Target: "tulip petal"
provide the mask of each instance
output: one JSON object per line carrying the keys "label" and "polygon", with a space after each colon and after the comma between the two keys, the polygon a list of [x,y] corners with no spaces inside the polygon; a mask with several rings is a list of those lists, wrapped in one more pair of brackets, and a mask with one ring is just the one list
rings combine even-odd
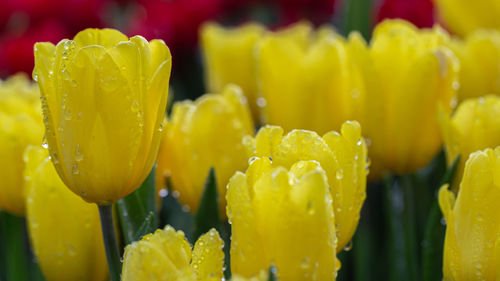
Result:
{"label": "tulip petal", "polygon": [[192,266],[197,276],[198,280],[208,280],[212,278],[215,280],[223,280],[223,274],[224,254],[222,250],[224,244],[218,233],[215,229],[211,229],[210,231],[200,237],[197,241],[193,249]]}

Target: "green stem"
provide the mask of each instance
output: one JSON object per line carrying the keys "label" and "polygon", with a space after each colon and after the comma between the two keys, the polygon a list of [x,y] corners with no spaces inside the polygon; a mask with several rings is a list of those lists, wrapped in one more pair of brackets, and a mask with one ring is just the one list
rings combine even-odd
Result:
{"label": "green stem", "polygon": [[111,281],[119,281],[121,273],[121,267],[120,254],[117,241],[114,227],[112,209],[112,205],[98,205],[101,221],[101,226],[108,264],[109,271],[110,273]]}
{"label": "green stem", "polygon": [[388,242],[389,248],[389,263],[392,267],[389,271],[389,280],[405,280],[414,281],[418,280],[418,276],[417,242],[415,212],[415,206],[413,200],[413,187],[409,179],[401,178],[397,179],[390,177],[385,180],[386,196],[386,216],[388,220],[389,234],[389,238]]}
{"label": "green stem", "polygon": [[362,34],[365,39],[370,39],[371,28],[372,0],[350,0],[346,2],[345,26],[344,27],[344,35],[348,35],[352,31],[358,31]]}
{"label": "green stem", "polygon": [[28,280],[28,269],[30,264],[26,242],[25,223],[25,219],[3,212],[0,214],[2,223],[2,234],[4,243],[5,255],[3,259],[5,261],[7,281],[18,281]]}
{"label": "green stem", "polygon": [[422,251],[422,273],[423,277],[422,280],[426,281],[441,280],[442,257],[442,253],[444,241],[444,227],[440,223],[441,218],[442,216],[436,199],[432,207],[426,227]]}

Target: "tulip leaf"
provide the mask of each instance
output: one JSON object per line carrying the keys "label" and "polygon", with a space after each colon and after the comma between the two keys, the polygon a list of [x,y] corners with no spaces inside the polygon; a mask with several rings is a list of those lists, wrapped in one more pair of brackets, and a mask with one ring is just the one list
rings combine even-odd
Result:
{"label": "tulip leaf", "polygon": [[154,212],[150,212],[143,222],[137,230],[134,236],[134,241],[136,241],[140,240],[143,235],[153,232],[151,230],[155,228],[154,225],[154,216],[155,216]]}
{"label": "tulip leaf", "polygon": [[194,241],[203,234],[210,230],[212,228],[216,228],[220,233],[220,222],[219,215],[218,202],[217,183],[215,173],[215,169],[212,167],[209,172],[207,178],[205,182],[204,190],[197,213],[195,214],[194,223]]}
{"label": "tulip leaf", "polygon": [[345,8],[346,8],[345,14],[344,35],[348,35],[351,31],[358,31],[362,34],[365,39],[369,39],[371,30],[371,24],[372,4],[372,0],[350,0],[346,2]]}
{"label": "tulip leaf", "polygon": [[6,276],[7,280],[29,280],[28,269],[29,264],[28,251],[25,241],[25,223],[24,219],[10,214],[6,212],[0,212],[0,216],[2,235],[3,241],[8,241],[3,243],[4,251],[5,256],[0,259],[6,264],[1,266],[6,270],[1,270]]}
{"label": "tulip leaf", "polygon": [[412,182],[411,174],[398,177],[390,176],[385,178],[385,203],[388,232],[389,265],[391,266],[388,273],[388,280],[405,280],[414,281],[418,280],[418,264],[419,260],[417,256],[418,244],[416,225],[416,217],[414,197],[414,190],[415,186]]}
{"label": "tulip leaf", "polygon": [[[438,200],[435,196],[428,219],[426,224],[422,249],[422,280],[426,281],[441,280],[442,278],[442,257],[445,232],[445,227],[441,223],[442,215],[439,206]],[[460,155],[458,155],[452,164],[447,170],[440,183],[440,187],[444,184],[451,184],[456,173],[460,159]]]}
{"label": "tulip leaf", "polygon": [[135,191],[126,197],[119,200],[116,204],[117,212],[123,237],[125,244],[129,244],[137,240],[144,235],[152,232],[156,229],[158,222],[156,211],[156,197],[155,174],[155,169],[153,168],[151,172],[141,186]]}

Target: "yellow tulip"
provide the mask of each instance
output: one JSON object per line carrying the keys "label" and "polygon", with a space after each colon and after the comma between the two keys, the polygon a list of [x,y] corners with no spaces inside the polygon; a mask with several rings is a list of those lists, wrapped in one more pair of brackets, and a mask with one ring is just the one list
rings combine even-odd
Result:
{"label": "yellow tulip", "polygon": [[246,278],[257,275],[262,269],[268,269],[272,264],[276,267],[279,280],[334,280],[337,275],[335,221],[331,197],[325,172],[317,161],[298,161],[288,170],[283,167],[274,167],[271,159],[267,157],[254,158],[245,174],[238,172],[232,177],[228,185],[227,198],[228,205],[227,211],[232,230],[231,245],[231,271]]}
{"label": "yellow tulip", "polygon": [[24,173],[26,184],[26,206],[29,235],[31,243],[44,275],[48,281],[57,281],[86,280],[90,281],[109,280],[104,247],[100,226],[99,214],[96,205],[87,203],[67,189],[55,170],[48,156],[48,151],[41,147],[29,146],[25,152],[26,169]]}
{"label": "yellow tulip", "polygon": [[442,113],[441,120],[441,127],[446,150],[447,161],[450,166],[457,156],[461,155],[460,163],[457,169],[456,184],[454,187],[455,191],[461,179],[466,160],[468,159],[470,154],[476,151],[488,148],[493,148],[500,145],[500,109],[500,97],[496,96],[488,96],[472,99],[468,99],[462,102],[451,118],[447,115]]}
{"label": "yellow tulip", "polygon": [[246,169],[248,160],[245,149],[242,144],[242,140],[245,135],[253,135],[253,125],[246,100],[238,87],[234,85],[228,85],[221,94],[212,94],[204,95],[195,102],[189,101],[181,102],[174,105],[171,117],[165,128],[166,132],[162,143],[163,149],[158,161],[158,168],[160,173],[165,170],[169,171],[173,189],[180,193],[179,201],[190,207],[193,212],[197,210],[210,167],[214,167],[217,181],[221,214],[224,214],[226,185],[229,179],[236,171]]}
{"label": "yellow tulip", "polygon": [[222,91],[226,85],[231,83],[236,84],[242,88],[243,92],[248,99],[251,110],[255,121],[259,119],[259,113],[256,101],[257,99],[257,90],[256,69],[254,55],[255,46],[258,40],[263,35],[265,28],[258,24],[251,23],[233,29],[225,28],[215,23],[208,23],[203,26],[201,30],[201,45],[205,67],[205,82],[209,92],[218,93]]}
{"label": "yellow tulip", "polygon": [[223,242],[216,230],[212,229],[208,232],[200,237],[192,250],[182,231],[175,231],[171,226],[167,225],[163,230],[159,229],[153,234],[149,234],[142,238],[139,242],[135,242],[125,248],[125,252],[123,262],[122,281],[176,281],[180,280],[191,281],[220,281],[223,277],[223,268],[224,254],[222,250],[223,246]]}
{"label": "yellow tulip", "polygon": [[0,189],[0,208],[16,215],[21,216],[25,214],[25,199],[23,193],[24,188],[22,175],[24,167],[23,156],[24,149],[30,144],[41,144],[43,136],[43,129],[42,114],[40,104],[38,86],[30,81],[25,75],[16,75],[4,81],[0,81]]}
{"label": "yellow tulip", "polygon": [[350,241],[356,229],[360,215],[360,211],[366,196],[366,178],[368,173],[367,152],[365,143],[361,136],[361,126],[356,122],[347,121],[342,125],[341,134],[333,131],[328,133],[321,137],[314,132],[301,130],[294,130],[283,137],[283,129],[275,126],[268,126],[261,128],[255,139],[248,137],[244,138],[244,143],[248,150],[250,156],[265,157],[271,157],[273,166],[281,166],[289,168],[297,161],[306,160],[318,161],[326,173],[331,194],[333,198],[333,209],[335,213],[336,228],[338,241],[337,252],[341,251]]}
{"label": "yellow tulip", "polygon": [[498,19],[500,16],[500,3],[496,0],[480,0],[476,1],[464,0],[435,0],[439,16],[445,26],[455,33],[462,36],[469,34],[478,29],[485,28],[500,29],[500,23]]}
{"label": "yellow tulip", "polygon": [[450,113],[455,103],[453,98],[455,94],[459,68],[459,63],[456,57],[445,45],[450,38],[439,26],[431,30],[419,30],[410,23],[400,20],[386,20],[375,28],[369,47],[358,33],[352,33],[349,38],[349,44],[352,52],[358,55],[356,60],[363,73],[366,92],[364,115],[360,121],[369,146],[369,154],[372,161],[372,177],[376,178],[388,171],[399,174],[409,173],[427,165],[440,149],[442,141],[440,135],[438,121],[438,110],[440,106],[444,112]]}
{"label": "yellow tulip", "polygon": [[35,48],[35,66],[34,77],[40,85],[47,140],[51,157],[58,173],[67,186],[86,201],[101,204],[109,204],[127,195],[139,187],[150,171],[156,158],[160,140],[160,125],[163,119],[168,92],[168,84],[171,67],[171,56],[168,47],[160,40],[153,40],[149,43],[142,37],[136,36],[129,39],[120,32],[110,29],[86,29],[75,36],[74,40],[63,40],[55,46],[50,43],[36,43]]}
{"label": "yellow tulip", "polygon": [[498,210],[498,203],[500,199],[500,147],[493,149],[488,149],[471,154],[467,162],[456,201],[453,193],[443,186],[439,193],[439,203],[446,220],[447,227],[445,236],[443,270],[444,280],[456,281],[465,280],[469,281],[480,280],[500,280],[500,214]]}
{"label": "yellow tulip", "polygon": [[322,134],[332,130],[338,130],[343,122],[347,120],[356,119],[363,104],[364,91],[361,73],[354,63],[353,55],[348,49],[345,40],[329,28],[324,28],[314,33],[305,26],[299,24],[287,30],[267,35],[258,43],[257,54],[258,81],[262,97],[260,101],[263,106],[263,117],[266,124],[282,126],[287,132],[293,129],[303,129],[312,130]]}
{"label": "yellow tulip", "polygon": [[466,36],[465,40],[455,39],[450,42],[450,47],[455,53],[460,61],[460,88],[458,92],[458,96],[460,100],[468,98],[481,96],[489,94],[495,94],[500,95],[500,32],[496,30],[478,30]]}

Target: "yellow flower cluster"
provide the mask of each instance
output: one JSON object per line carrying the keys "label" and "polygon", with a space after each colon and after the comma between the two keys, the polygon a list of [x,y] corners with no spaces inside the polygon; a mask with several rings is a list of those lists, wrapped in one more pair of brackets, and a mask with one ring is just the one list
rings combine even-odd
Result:
{"label": "yellow flower cluster", "polygon": [[[305,22],[274,32],[252,23],[230,31],[210,22],[201,31],[202,50],[206,67],[205,80],[210,92],[197,100],[174,103],[171,115],[165,119],[171,63],[170,50],[161,40],[147,41],[139,36],[129,38],[114,29],[87,29],[57,44],[37,43],[34,48],[36,65],[33,76],[40,88],[20,75],[0,82],[0,208],[21,217],[26,210],[30,241],[47,280],[105,280],[109,278],[97,209],[94,204],[109,205],[138,189],[156,162],[159,179],[169,177],[172,189],[193,213],[197,212],[209,170],[215,169],[220,214],[231,223],[230,261],[233,280],[268,280],[269,266],[274,266],[279,280],[335,280],[340,266],[337,256],[350,242],[357,228],[366,194],[368,169],[375,180],[387,173],[406,174],[426,166],[444,145],[449,165],[461,154],[456,183],[451,192],[446,185],[439,191],[439,202],[447,224],[443,269],[445,280],[492,280],[500,278],[500,216],[494,206],[500,198],[500,97],[493,94],[500,94],[500,34],[496,31],[476,31],[463,39],[452,38],[440,27],[422,30],[402,20],[391,20],[378,24],[369,43],[355,32],[344,38],[328,27],[316,29]],[[183,232],[167,226],[125,247],[121,280],[222,280],[224,276],[223,240],[214,228],[201,236],[191,248]],[[497,6],[476,25],[495,27],[489,20]],[[452,22],[453,15],[464,11],[450,9],[444,20]],[[456,25],[457,31],[464,34],[474,27]],[[47,149],[42,147],[44,124]],[[461,103],[454,113],[457,92]],[[255,123],[263,125],[255,135]],[[438,3],[444,7],[450,3],[443,0]]]}
{"label": "yellow flower cluster", "polygon": [[247,102],[239,87],[234,85],[227,85],[220,94],[210,94],[200,97],[196,102],[186,101],[174,104],[170,119],[165,127],[160,153],[158,157],[158,175],[169,174],[172,182],[173,189],[180,194],[179,200],[194,212],[198,209],[200,199],[209,170],[214,166],[220,197],[220,212],[224,215],[225,203],[225,190],[230,177],[238,170],[245,170],[248,160],[242,140],[245,135],[253,135],[254,128]]}

